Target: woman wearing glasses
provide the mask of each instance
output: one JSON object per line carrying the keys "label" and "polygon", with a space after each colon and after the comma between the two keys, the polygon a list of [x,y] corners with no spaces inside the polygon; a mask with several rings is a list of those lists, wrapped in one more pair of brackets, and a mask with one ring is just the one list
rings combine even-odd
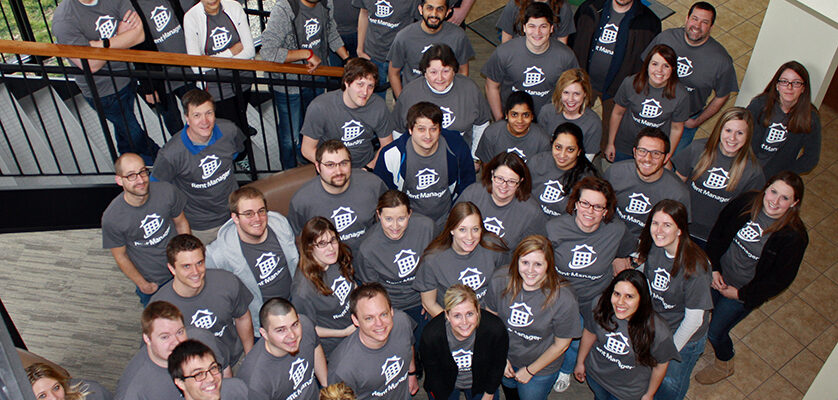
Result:
{"label": "woman wearing glasses", "polygon": [[800,175],[810,171],[818,164],[821,147],[821,126],[817,109],[811,103],[811,93],[809,75],[805,67],[797,61],[790,61],[780,66],[763,92],[752,100],[747,108],[752,114],[755,120],[754,135],[751,145],[756,156],[763,168],[764,176],[769,177],[787,169]]}
{"label": "woman wearing glasses", "polygon": [[480,182],[476,182],[465,189],[457,201],[462,202],[472,202],[479,208],[483,216],[484,228],[500,236],[510,248],[517,246],[518,242],[524,237],[531,234],[543,234],[545,221],[537,202],[531,198],[531,178],[529,170],[523,159],[514,153],[501,152],[494,157],[483,167]]}
{"label": "woman wearing glasses", "polygon": [[564,214],[569,193],[578,181],[587,176],[597,176],[598,174],[589,160],[584,156],[586,148],[583,142],[583,132],[578,126],[571,122],[564,122],[555,128],[552,135],[551,150],[540,153],[533,157],[528,164],[532,179],[532,194],[541,207],[542,212],[550,218]]}
{"label": "woman wearing glasses", "polygon": [[292,299],[297,312],[310,318],[315,324],[315,328],[327,356],[334,350],[343,338],[353,333],[356,329],[351,320],[348,295],[356,286],[353,276],[352,257],[349,247],[340,241],[334,226],[328,219],[319,216],[311,219],[304,226],[300,235],[300,258],[292,286]]}
{"label": "woman wearing glasses", "polygon": [[[590,319],[591,311],[594,301],[608,285],[613,275],[612,263],[625,231],[624,223],[615,215],[616,197],[611,185],[606,181],[598,177],[588,176],[576,183],[570,195],[564,214],[547,222],[547,236],[550,240],[555,251],[556,269],[563,278],[568,280],[575,291],[578,298],[581,320]],[[562,392],[568,388],[578,352],[579,340],[574,340],[568,350],[555,386],[556,391]]]}
{"label": "woman wearing glasses", "polygon": [[602,122],[599,116],[590,107],[595,99],[588,74],[582,68],[575,68],[562,73],[556,84],[556,88],[552,96],[552,103],[544,105],[538,113],[538,121],[548,132],[552,132],[561,124],[570,122],[578,126],[584,134],[584,145],[586,157],[591,160],[600,149],[602,138]]}

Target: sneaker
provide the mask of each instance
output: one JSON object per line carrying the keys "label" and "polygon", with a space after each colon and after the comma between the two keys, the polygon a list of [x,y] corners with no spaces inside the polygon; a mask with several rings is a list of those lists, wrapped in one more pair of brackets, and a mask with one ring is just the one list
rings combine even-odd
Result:
{"label": "sneaker", "polygon": [[553,387],[553,391],[560,393],[565,391],[569,388],[570,384],[570,374],[564,373],[560,373]]}

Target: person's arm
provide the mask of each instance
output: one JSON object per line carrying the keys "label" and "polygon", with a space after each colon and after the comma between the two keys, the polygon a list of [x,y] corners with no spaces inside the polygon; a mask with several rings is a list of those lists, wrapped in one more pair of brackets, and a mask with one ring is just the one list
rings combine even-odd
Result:
{"label": "person's arm", "polygon": [[464,76],[469,76],[469,63],[467,62],[465,63],[460,65],[458,69],[458,73]]}
{"label": "person's arm", "polygon": [[467,16],[475,1],[476,0],[462,0],[460,6],[461,7],[454,8],[451,16],[448,21],[456,25],[462,24]]}
{"label": "person's arm", "polygon": [[486,97],[488,102],[494,119],[499,120],[503,118],[503,114],[502,109],[503,109],[501,97],[500,92],[500,83],[493,80],[489,78],[485,78],[485,87]]}
{"label": "person's arm", "polygon": [[668,362],[663,363],[659,363],[654,367],[653,367],[647,391],[641,398],[641,400],[652,400],[659,387],[663,380],[666,374],[666,370],[668,366]]}
{"label": "person's arm", "polygon": [[393,67],[390,61],[388,69],[388,80],[393,91],[394,99],[397,99],[401,93],[402,89],[403,89],[400,75],[401,69]]}
{"label": "person's arm", "polygon": [[432,289],[432,290],[421,292],[420,295],[422,305],[425,310],[429,315],[432,319],[433,318],[445,310],[438,304],[436,300],[437,294],[437,289]]}
{"label": "person's arm", "polygon": [[580,382],[585,382],[586,376],[584,362],[595,342],[596,338],[595,334],[584,328],[580,343],[574,373],[575,378]]}
{"label": "person's arm", "polygon": [[126,246],[120,246],[122,247],[110,248],[111,252],[120,270],[145,294],[152,294],[156,292],[158,288],[157,284],[153,282],[149,282],[142,276],[128,256]]}
{"label": "person's arm", "polygon": [[351,324],[344,329],[328,328],[317,326],[315,328],[316,332],[320,338],[324,338],[333,337],[339,338],[346,337],[352,334],[356,329],[355,325]]}
{"label": "person's arm", "polygon": [[303,157],[312,163],[316,163],[315,158],[316,148],[319,140],[317,140],[305,135],[302,135],[301,152]]}
{"label": "person's arm", "polygon": [[631,268],[631,263],[629,257],[618,257],[613,260],[612,263],[613,272],[613,276],[615,276],[624,270]]}
{"label": "person's arm", "polygon": [[244,352],[246,355],[251,350],[254,344],[254,333],[250,311],[248,310],[241,316],[235,319],[235,327],[243,346]]}
{"label": "person's arm", "polygon": [[683,133],[685,122],[676,122],[672,121],[671,123],[670,136],[669,134],[670,142],[670,152],[665,156],[664,165],[668,163],[677,147]]}
{"label": "person's arm", "polygon": [[321,387],[327,386],[328,370],[325,354],[322,345],[318,345],[315,349],[315,362],[314,369],[315,375]]}
{"label": "person's arm", "polygon": [[[145,33],[142,26],[141,18],[134,10],[128,10],[118,24],[117,33],[109,39],[110,43],[110,48],[123,49],[128,49],[143,42],[145,38]],[[91,59],[87,61],[92,73],[98,72],[106,64],[106,60],[99,60]],[[104,40],[92,40],[88,42],[91,47],[104,48]],[[82,64],[80,58],[70,58],[70,61],[78,67],[82,69]]]}
{"label": "person's arm", "polygon": [[374,170],[380,152],[384,147],[393,142],[393,137],[392,133],[385,137],[379,137],[379,141],[380,145],[379,149],[376,152],[370,163],[367,164],[367,167]]}
{"label": "person's arm", "polygon": [[[627,109],[619,104],[615,104],[611,114],[609,125],[608,140],[604,154],[608,161],[613,162],[616,154],[615,141],[619,126],[623,116]],[[670,148],[674,148],[671,145]]]}
{"label": "person's arm", "polygon": [[[231,49],[225,50],[215,56],[226,57],[238,59],[253,59],[255,56],[255,47],[253,41],[252,35],[246,14],[241,6],[238,2],[234,2],[235,6],[229,10],[228,14],[233,22],[239,35],[240,41],[235,46],[241,45],[241,49],[236,52]],[[229,55],[226,54],[230,51]]]}
{"label": "person's arm", "polygon": [[686,308],[684,312],[684,317],[673,335],[673,340],[677,350],[680,352],[683,347],[689,342],[689,340],[693,335],[701,326],[703,322],[704,310]]}
{"label": "person's arm", "polygon": [[571,342],[572,338],[562,338],[554,337],[554,342],[533,362],[524,368],[520,368],[516,373],[516,380],[521,383],[524,384],[528,383],[536,373],[554,361],[564,353]]}
{"label": "person's arm", "polygon": [[505,43],[515,37],[511,34],[504,31],[502,31],[501,34],[501,43]]}
{"label": "person's arm", "polygon": [[567,45],[568,40],[568,36],[564,36],[556,38],[561,42]]}
{"label": "person's arm", "polygon": [[357,46],[356,50],[358,57],[364,58],[370,61],[371,57],[364,52],[364,44],[367,33],[369,22],[369,14],[368,10],[364,8],[360,8],[359,13],[358,19],[357,36]]}
{"label": "person's arm", "polygon": [[417,372],[415,362],[415,351],[413,346],[411,346],[411,358],[408,371],[408,377],[409,391],[411,396],[415,395],[419,389],[419,385],[417,376]]}
{"label": "person's arm", "polygon": [[804,174],[814,169],[818,162],[820,157],[822,141],[821,126],[819,118],[817,115],[812,115],[812,128],[810,132],[804,135],[803,154],[798,158],[794,162],[790,169],[798,174]]}
{"label": "person's arm", "polygon": [[715,115],[727,101],[731,95],[730,94],[720,97],[716,97],[708,103],[702,112],[696,118],[685,121],[684,126],[689,129],[696,128],[702,124],[707,120]]}
{"label": "person's arm", "polygon": [[178,216],[172,219],[178,234],[191,234],[191,229],[188,221],[185,217],[185,215],[182,211]]}

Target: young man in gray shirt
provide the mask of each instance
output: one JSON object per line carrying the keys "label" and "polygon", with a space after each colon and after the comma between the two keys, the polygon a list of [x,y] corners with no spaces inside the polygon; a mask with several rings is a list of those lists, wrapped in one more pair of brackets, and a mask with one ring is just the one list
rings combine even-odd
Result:
{"label": "young man in gray shirt", "polygon": [[168,371],[171,379],[181,392],[183,400],[263,400],[260,396],[251,392],[245,383],[239,378],[228,377],[222,378],[220,371],[220,365],[212,349],[200,341],[189,339],[175,346],[168,359]]}

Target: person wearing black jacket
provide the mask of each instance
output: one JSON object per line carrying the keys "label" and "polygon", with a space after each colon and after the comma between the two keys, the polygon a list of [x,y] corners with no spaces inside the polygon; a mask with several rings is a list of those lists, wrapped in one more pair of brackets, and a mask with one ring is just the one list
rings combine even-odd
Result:
{"label": "person wearing black jacket", "polygon": [[459,399],[461,391],[465,392],[467,400],[492,399],[500,384],[506,362],[508,347],[508,336],[503,323],[496,315],[479,308],[479,303],[473,290],[463,284],[455,284],[446,291],[444,298],[444,311],[431,320],[426,326],[420,341],[419,350],[425,373],[424,387],[432,400]]}
{"label": "person wearing black jacket", "polygon": [[794,281],[808,243],[808,234],[799,214],[804,191],[803,181],[796,173],[783,171],[771,178],[761,192],[748,192],[731,201],[722,211],[709,236],[707,251],[713,270],[712,294],[714,307],[707,337],[715,351],[715,362],[698,373],[695,379],[702,384],[713,384],[733,374],[734,348],[729,332],[752,311],[787,288]]}

